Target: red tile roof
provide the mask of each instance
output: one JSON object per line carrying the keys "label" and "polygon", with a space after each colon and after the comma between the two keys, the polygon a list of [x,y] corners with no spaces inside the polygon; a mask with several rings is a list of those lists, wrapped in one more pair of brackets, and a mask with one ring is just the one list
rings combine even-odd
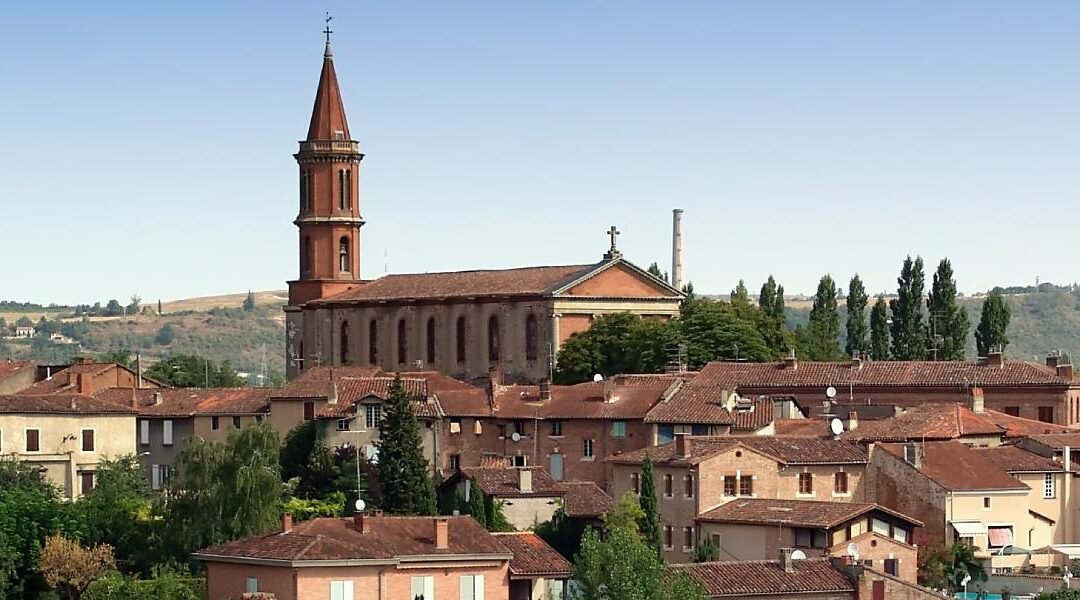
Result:
{"label": "red tile roof", "polygon": [[976,362],[940,361],[864,361],[859,367],[846,362],[821,362],[799,361],[796,369],[782,363],[712,362],[703,368],[697,381],[714,389],[762,388],[766,387],[823,389],[828,386],[840,387],[851,385],[857,386],[908,387],[943,386],[962,387],[979,386],[984,388],[1021,385],[1045,385],[1061,387],[1076,385],[1073,380],[1060,377],[1051,369],[1041,364],[1007,360],[1000,366]]}
{"label": "red tile roof", "polygon": [[695,379],[687,381],[672,394],[650,410],[645,420],[650,423],[729,425],[735,430],[752,431],[768,426],[773,420],[774,398],[765,396],[746,399],[750,401],[747,411],[738,409],[735,404],[726,404],[725,400],[730,396],[732,390],[724,390],[703,381]]}
{"label": "red tile roof", "polygon": [[913,407],[898,415],[887,419],[860,421],[857,428],[840,434],[842,439],[865,442],[870,441],[901,441],[946,440],[977,436],[1002,437],[1005,433],[1005,429],[983,415],[975,413],[965,406],[959,404],[937,403],[929,403]]}
{"label": "red tile roof", "polygon": [[519,485],[520,469],[499,467],[467,467],[460,470],[461,475],[471,480],[475,481],[484,494],[499,497],[521,497],[546,496],[561,497],[566,491],[550,475],[543,467],[532,467],[524,469],[532,472],[532,492],[521,492]]}
{"label": "red tile roof", "polygon": [[1035,434],[1027,436],[1030,440],[1055,451],[1063,451],[1066,446],[1076,450],[1080,450],[1080,432],[1075,432],[1071,433],[1051,434]]}
{"label": "red tile roof", "polygon": [[59,414],[92,415],[106,414],[135,415],[136,411],[130,407],[83,395],[73,394],[52,394],[46,395],[21,393],[10,395],[0,395],[0,414]]}
{"label": "red tile roof", "polygon": [[702,586],[709,598],[745,598],[757,595],[761,596],[770,595],[785,597],[815,593],[855,592],[855,587],[845,573],[832,565],[828,559],[808,559],[794,560],[792,573],[786,572],[778,561],[733,561],[672,565],[672,569],[686,573]]}
{"label": "red tile roof", "polygon": [[551,399],[543,402],[539,401],[539,386],[512,385],[498,387],[495,396],[495,417],[509,419],[566,419],[634,420],[642,419],[676,381],[692,377],[691,373],[679,375],[616,375],[603,382],[590,382],[567,386],[551,385]]}
{"label": "red tile roof", "polygon": [[738,446],[752,450],[769,457],[783,464],[795,465],[804,464],[865,464],[867,460],[866,450],[853,443],[841,440],[794,437],[760,436],[726,436],[706,437],[690,436],[686,439],[690,449],[689,457],[676,457],[674,442],[658,446],[633,451],[608,457],[606,461],[617,464],[640,464],[647,453],[654,464],[672,466],[696,464]]}
{"label": "red tile roof", "polygon": [[[986,491],[1028,489],[1024,483],[1013,477],[987,456],[964,444],[953,441],[934,441],[917,444],[922,450],[921,465],[917,470],[949,491]],[[904,462],[904,444],[884,443],[876,445],[876,449],[887,453],[899,461]]]}
{"label": "red tile roof", "polygon": [[778,436],[801,437],[830,437],[831,434],[828,429],[828,424],[821,419],[816,419],[805,418],[801,419],[779,419],[774,422],[774,433]]}
{"label": "red tile roof", "polygon": [[[1031,473],[1064,472],[1064,465],[1060,461],[1037,454],[1016,446],[999,446],[986,448],[975,448],[975,451],[987,458],[1004,471],[1011,473]],[[1080,465],[1073,464],[1073,470],[1080,473]]]}
{"label": "red tile roof", "polygon": [[1069,427],[1010,415],[997,411],[988,409],[980,416],[1006,430],[1005,438],[1022,438],[1034,435],[1047,434],[1069,433],[1073,431]]}
{"label": "red tile roof", "polygon": [[870,512],[878,511],[903,520],[914,526],[922,526],[921,522],[876,504],[801,500],[752,498],[743,498],[730,501],[698,516],[697,521],[724,523],[776,525],[782,524],[794,527],[831,528],[841,525]]}
{"label": "red tile roof", "polygon": [[0,379],[3,379],[25,369],[35,369],[37,365],[36,361],[28,360],[21,360],[5,359],[0,361]]}
{"label": "red tile roof", "polygon": [[76,387],[79,373],[91,376],[97,376],[114,369],[130,370],[123,366],[115,363],[75,363],[51,373],[51,377],[37,382],[21,391],[19,393],[31,394],[77,393]]}
{"label": "red tile roof", "polygon": [[[396,377],[342,378],[338,380],[338,397],[336,402],[328,404],[321,409],[317,416],[321,418],[345,418],[356,414],[355,404],[372,397],[384,401],[390,398],[390,389]],[[411,405],[413,412],[419,419],[436,419],[441,417],[443,413],[434,395],[429,393],[427,379],[409,377],[400,379],[405,392],[413,401]]]}
{"label": "red tile roof", "polygon": [[593,482],[583,481],[564,481],[559,484],[565,491],[563,508],[566,516],[578,518],[597,518],[611,510],[614,505],[614,499]]}
{"label": "red tile roof", "polygon": [[273,390],[270,397],[274,399],[289,399],[326,398],[331,381],[347,377],[369,377],[383,374],[381,368],[374,366],[355,366],[333,367],[318,366],[307,369],[279,390]]}
{"label": "red tile roof", "polygon": [[269,407],[268,399],[271,390],[266,388],[145,388],[141,389],[119,388],[110,388],[95,394],[95,398],[128,406],[137,405],[140,416],[155,417],[189,417],[197,415],[245,415],[265,413]]}
{"label": "red tile roof", "polygon": [[570,563],[534,532],[513,532],[509,533],[495,533],[496,538],[513,554],[509,567],[511,576],[526,577],[547,577],[557,579],[565,579],[570,577],[572,567]]}
{"label": "red tile roof", "polygon": [[448,517],[449,548],[437,550],[434,540],[434,519],[430,517],[369,517],[372,531],[367,534],[359,533],[352,518],[320,518],[298,523],[288,532],[278,532],[245,538],[205,549],[195,554],[201,560],[230,559],[265,559],[287,561],[394,559],[431,556],[438,560],[445,560],[456,555],[472,556],[487,555],[492,559],[511,558],[508,549],[469,516]]}

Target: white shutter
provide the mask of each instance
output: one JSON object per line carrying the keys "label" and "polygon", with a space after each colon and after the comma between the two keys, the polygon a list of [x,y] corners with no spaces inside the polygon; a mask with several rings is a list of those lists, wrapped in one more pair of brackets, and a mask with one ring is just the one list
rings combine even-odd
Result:
{"label": "white shutter", "polygon": [[424,579],[423,586],[424,600],[435,600],[434,583],[434,576],[425,576]]}
{"label": "white shutter", "polygon": [[159,490],[161,487],[161,477],[160,466],[154,463],[151,467],[151,486],[153,490]]}
{"label": "white shutter", "polygon": [[459,596],[460,600],[473,600],[473,583],[472,576],[468,575],[460,575],[460,592]]}
{"label": "white shutter", "polygon": [[140,443],[143,445],[149,445],[149,421],[144,419],[140,421]]}
{"label": "white shutter", "polygon": [[473,598],[476,600],[484,600],[484,575],[476,575],[473,577],[474,589],[474,594]]}
{"label": "white shutter", "polygon": [[172,420],[163,420],[163,445],[173,445],[173,424]]}
{"label": "white shutter", "polygon": [[343,595],[343,581],[330,581],[330,600],[344,600]]}
{"label": "white shutter", "polygon": [[354,600],[353,580],[347,580],[342,582],[342,594],[343,600]]}
{"label": "white shutter", "polygon": [[246,577],[246,593],[258,593],[258,579],[253,577]]}

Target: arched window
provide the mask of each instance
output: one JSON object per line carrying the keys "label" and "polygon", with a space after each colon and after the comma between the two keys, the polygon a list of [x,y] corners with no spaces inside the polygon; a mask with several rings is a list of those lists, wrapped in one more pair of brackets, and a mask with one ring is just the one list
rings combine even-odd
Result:
{"label": "arched window", "polygon": [[426,327],[426,358],[428,365],[433,365],[436,361],[436,322],[434,316],[428,319]]}
{"label": "arched window", "polygon": [[500,351],[499,344],[500,340],[499,321],[497,315],[493,315],[489,318],[488,325],[488,353],[489,361],[498,361],[500,358]]}
{"label": "arched window", "polygon": [[527,360],[536,360],[538,356],[539,344],[539,340],[538,321],[535,315],[530,313],[526,318],[525,325],[525,351]]}
{"label": "arched window", "polygon": [[303,246],[301,254],[300,266],[301,270],[301,277],[305,278],[310,275],[312,262],[312,242],[310,237],[305,236],[303,242]]}
{"label": "arched window", "polygon": [[456,330],[455,334],[456,344],[456,363],[465,363],[466,359],[466,321],[464,316],[460,316],[456,321]]}
{"label": "arched window", "polygon": [[349,241],[348,237],[341,237],[339,241],[339,270],[342,272],[351,272],[351,267]]}
{"label": "arched window", "polygon": [[301,211],[306,213],[310,208],[310,175],[307,169],[301,171],[300,178],[300,199]]}
{"label": "arched window", "polygon": [[340,329],[340,346],[339,350],[340,356],[340,363],[343,365],[347,365],[350,361],[349,338],[349,325],[348,321],[342,321]]}
{"label": "arched window", "polygon": [[371,364],[378,364],[378,324],[376,320],[372,319],[369,324],[368,355],[370,365]]}
{"label": "arched window", "polygon": [[351,172],[348,170],[339,170],[339,185],[340,189],[339,198],[339,204],[341,209],[344,210],[351,208]]}
{"label": "arched window", "polygon": [[406,323],[404,319],[399,319],[397,326],[397,340],[398,362],[399,364],[407,362],[407,341],[406,337],[407,333]]}

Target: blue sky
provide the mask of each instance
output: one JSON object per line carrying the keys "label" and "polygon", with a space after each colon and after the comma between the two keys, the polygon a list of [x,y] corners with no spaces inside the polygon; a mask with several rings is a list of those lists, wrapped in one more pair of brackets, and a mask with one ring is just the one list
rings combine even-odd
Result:
{"label": "blue sky", "polygon": [[653,2],[435,3],[288,2],[15,3],[6,7],[0,26],[0,192],[3,298],[85,303],[138,293],[147,301],[284,286],[297,272],[295,149],[306,130],[321,59],[323,10],[333,11],[334,52],[352,132],[362,143],[363,274],[447,270],[593,262],[605,251],[607,226],[619,225],[623,252],[638,264],[670,263],[670,209],[685,208],[685,273],[702,292],[726,292],[742,277],[754,291],[770,272],[791,292],[812,292],[820,275],[830,272],[843,286],[858,271],[872,291],[892,289],[904,254],[952,258],[961,290],[970,292],[1001,284],[1074,281],[1080,184],[1080,3]]}

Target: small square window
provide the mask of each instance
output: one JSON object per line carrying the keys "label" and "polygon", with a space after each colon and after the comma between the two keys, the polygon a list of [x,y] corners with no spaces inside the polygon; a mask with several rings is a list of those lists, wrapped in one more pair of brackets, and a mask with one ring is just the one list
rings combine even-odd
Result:
{"label": "small square window", "polygon": [[232,427],[235,429],[240,429],[242,424],[241,421],[241,417],[239,416],[233,416],[232,419]]}
{"label": "small square window", "polygon": [[723,487],[723,492],[724,496],[733,497],[737,495],[737,476],[724,476]]}
{"label": "small square window", "polygon": [[594,450],[593,446],[594,442],[592,439],[584,439],[582,445],[582,454],[583,458],[594,458]]}
{"label": "small square window", "polygon": [[739,479],[739,496],[753,496],[753,480],[752,476],[746,475],[742,475]]}
{"label": "small square window", "polygon": [[220,430],[220,421],[218,416],[212,416],[211,419],[211,430],[216,431]]}
{"label": "small square window", "polygon": [[27,429],[25,433],[26,437],[26,452],[36,452],[40,451],[40,431],[37,429]]}
{"label": "small square window", "polygon": [[337,422],[337,431],[348,431],[350,428],[350,419],[339,419]]}
{"label": "small square window", "polygon": [[550,426],[550,435],[554,437],[559,437],[563,435],[563,421],[551,421]]}
{"label": "small square window", "polygon": [[615,438],[622,438],[626,437],[626,421],[614,421],[612,424],[611,436]]}
{"label": "small square window", "polygon": [[449,458],[449,467],[451,471],[458,471],[460,468],[460,454],[451,454]]}

